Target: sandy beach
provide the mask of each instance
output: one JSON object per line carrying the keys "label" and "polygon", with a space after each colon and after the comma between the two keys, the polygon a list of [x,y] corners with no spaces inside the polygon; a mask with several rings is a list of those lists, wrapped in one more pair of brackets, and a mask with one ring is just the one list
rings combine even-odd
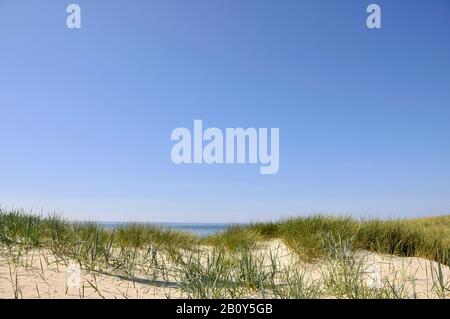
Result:
{"label": "sandy beach", "polygon": [[[149,299],[181,298],[186,297],[178,282],[169,278],[153,278],[137,273],[131,277],[118,274],[111,269],[100,271],[89,271],[80,267],[74,261],[61,259],[48,250],[32,250],[21,256],[13,262],[3,251],[0,262],[0,298],[66,299],[93,298],[135,298]],[[388,281],[392,284],[402,285],[405,294],[410,298],[437,298],[442,296],[437,293],[433,278],[439,269],[437,263],[425,259],[413,257],[399,257],[377,254],[365,251],[358,251],[355,255],[360,262],[366,283],[370,287],[374,289],[380,289],[384,282]],[[255,256],[259,256],[264,262],[264,267],[270,267],[268,255],[276,256],[277,265],[282,269],[294,269],[301,270],[304,274],[305,283],[317,282],[332,272],[329,264],[319,261],[312,263],[307,263],[299,261],[295,254],[280,240],[272,240],[261,245],[255,252]],[[440,266],[445,279],[450,280],[450,267]],[[260,297],[257,293],[247,297]],[[334,298],[330,295],[325,297]]]}

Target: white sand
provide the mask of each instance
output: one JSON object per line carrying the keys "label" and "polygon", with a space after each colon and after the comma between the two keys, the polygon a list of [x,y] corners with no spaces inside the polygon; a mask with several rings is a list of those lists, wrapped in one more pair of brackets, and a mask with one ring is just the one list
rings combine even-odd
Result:
{"label": "white sand", "polygon": [[[35,250],[20,258],[19,262],[11,263],[3,254],[0,258],[0,298],[63,298],[178,298],[183,297],[181,290],[175,283],[160,281],[151,281],[142,276],[137,276],[133,281],[110,274],[89,272],[82,270],[73,262],[66,264],[59,262],[50,252],[43,250]],[[380,288],[386,280],[395,283],[403,283],[409,296],[416,296],[420,298],[437,298],[433,285],[433,277],[438,268],[438,264],[425,259],[417,258],[404,258],[377,254],[361,251],[356,254],[362,262],[368,286],[375,288]],[[281,268],[288,267],[302,269],[306,274],[310,281],[317,281],[327,272],[329,265],[319,262],[308,264],[299,261],[295,254],[290,251],[282,241],[274,240],[267,243],[255,253],[267,256],[270,250]],[[442,266],[445,280],[450,281],[450,267]],[[269,266],[269,258],[265,258],[265,264]],[[81,271],[78,278],[77,271]]]}

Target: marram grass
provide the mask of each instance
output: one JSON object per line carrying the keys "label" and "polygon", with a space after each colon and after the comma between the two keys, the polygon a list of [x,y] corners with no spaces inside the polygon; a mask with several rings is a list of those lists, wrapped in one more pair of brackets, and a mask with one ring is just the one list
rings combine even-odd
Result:
{"label": "marram grass", "polygon": [[329,235],[338,236],[346,240],[353,239],[355,249],[361,249],[383,254],[388,254],[406,257],[420,257],[425,258],[449,265],[450,247],[450,216],[442,217],[433,217],[422,219],[387,221],[375,220],[359,221],[349,218],[320,216],[290,218],[279,222],[253,224],[249,228],[256,231],[259,235],[269,238],[280,238],[303,258],[309,260],[324,256],[324,238]]}
{"label": "marram grass", "polygon": [[70,223],[56,216],[29,215],[21,211],[5,211],[0,209],[0,242],[5,245],[21,244],[26,248],[79,245],[82,249],[100,247],[118,247],[141,248],[151,244],[165,248],[179,248],[188,249],[199,244],[224,247],[230,250],[242,249],[255,247],[259,242],[268,239],[280,238],[303,259],[311,260],[324,255],[324,240],[328,235],[339,236],[345,240],[354,239],[354,248],[378,253],[395,255],[405,257],[422,257],[449,265],[450,247],[450,216],[406,220],[388,221],[375,220],[359,221],[350,218],[319,216],[291,218],[277,222],[255,223],[248,226],[232,226],[227,231],[202,238],[190,233],[162,229],[154,226],[139,224],[132,224],[125,226],[119,226],[110,232],[94,222],[88,223]]}
{"label": "marram grass", "polygon": [[[50,251],[60,263],[67,264],[69,260],[76,262],[94,275],[94,280],[88,283],[103,297],[102,293],[95,282],[96,274],[111,274],[134,280],[136,274],[144,275],[150,283],[156,280],[176,285],[188,298],[230,298],[259,296],[265,298],[412,298],[416,295],[406,294],[405,283],[396,281],[383,281],[377,289],[366,285],[364,265],[355,254],[361,250],[404,257],[420,257],[439,262],[431,271],[432,288],[439,297],[447,297],[450,292],[450,282],[443,275],[441,264],[450,265],[450,216],[431,218],[390,221],[373,220],[359,221],[350,218],[319,216],[292,218],[280,221],[230,227],[227,231],[202,238],[190,233],[179,232],[141,224],[132,224],[107,230],[94,222],[86,223],[71,223],[57,216],[47,216],[26,214],[22,211],[6,211],[0,209],[0,239],[1,257],[10,267],[10,279],[16,299],[22,296],[16,269],[24,264],[19,260],[29,252],[43,250]],[[319,259],[320,280],[308,280],[308,271],[297,264],[281,265],[278,256],[271,252],[268,257],[255,254],[259,245],[270,239],[281,239],[297,256],[300,262],[314,262]]]}

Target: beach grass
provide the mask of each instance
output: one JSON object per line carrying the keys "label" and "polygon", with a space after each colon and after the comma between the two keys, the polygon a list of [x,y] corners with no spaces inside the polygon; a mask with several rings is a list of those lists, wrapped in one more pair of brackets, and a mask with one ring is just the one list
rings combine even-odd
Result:
{"label": "beach grass", "polygon": [[265,238],[255,229],[244,226],[232,225],[224,232],[215,233],[205,237],[200,240],[202,244],[214,246],[222,246],[231,251],[236,251],[240,249],[248,249],[255,248],[257,244]]}
{"label": "beach grass", "polygon": [[290,247],[306,260],[312,260],[324,255],[324,241],[327,236],[339,236],[345,240],[352,239],[354,249],[361,249],[383,254],[388,254],[406,257],[420,257],[425,258],[449,265],[450,247],[450,216],[435,217],[406,220],[391,220],[387,221],[375,220],[358,221],[348,217],[333,217],[317,215],[318,216],[292,218],[276,222],[250,224],[249,229],[256,231],[257,235],[267,238],[281,238]]}
{"label": "beach grass", "polygon": [[[136,276],[145,276],[150,283],[159,280],[176,285],[188,298],[228,298],[245,297],[284,298],[319,298],[323,297],[352,298],[403,298],[412,296],[405,293],[405,282],[393,281],[384,282],[376,289],[367,285],[363,260],[356,257],[359,251],[365,251],[402,257],[422,257],[438,263],[430,272],[432,286],[438,295],[446,297],[450,291],[450,284],[440,267],[450,264],[450,216],[403,220],[366,220],[360,221],[347,217],[333,217],[320,215],[308,217],[297,217],[278,221],[230,227],[226,231],[203,237],[190,233],[164,229],[150,225],[140,224],[119,225],[113,229],[106,229],[96,222],[70,222],[55,215],[32,215],[20,210],[0,210],[0,245],[2,258],[10,267],[10,281],[14,289],[14,297],[21,298],[21,291],[17,276],[18,267],[24,266],[23,257],[35,251],[49,251],[56,259],[56,264],[65,264],[75,261],[86,271],[94,274],[94,279],[88,283],[102,294],[95,281],[97,274],[109,274],[135,280]],[[280,264],[281,257],[272,251],[265,255],[255,254],[264,243],[279,239],[296,255],[289,265]],[[317,265],[315,270],[321,272],[320,281],[308,279],[308,271],[301,263]]]}
{"label": "beach grass", "polygon": [[113,247],[130,248],[142,248],[151,245],[166,249],[189,249],[197,245],[222,246],[229,250],[254,248],[261,241],[278,238],[282,240],[303,259],[309,261],[323,256],[326,236],[338,236],[344,240],[353,240],[353,248],[405,257],[422,257],[449,265],[450,247],[450,216],[446,216],[404,220],[391,220],[387,221],[377,220],[358,221],[348,217],[333,217],[325,216],[297,217],[276,222],[254,223],[247,226],[231,226],[226,231],[217,233],[201,238],[192,233],[160,228],[152,225],[134,224],[120,225],[109,231],[95,222],[71,223],[55,215],[45,216],[27,214],[20,210],[12,211],[0,210],[0,242],[6,245],[20,244],[27,248],[64,246],[69,247],[79,245],[81,250],[88,249],[91,253]]}

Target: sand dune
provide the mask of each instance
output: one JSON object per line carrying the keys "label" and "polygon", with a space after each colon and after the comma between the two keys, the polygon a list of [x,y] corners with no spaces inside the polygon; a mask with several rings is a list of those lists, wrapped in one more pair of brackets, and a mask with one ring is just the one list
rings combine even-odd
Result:
{"label": "sand dune", "polygon": [[[55,256],[50,251],[42,250],[33,250],[13,261],[4,252],[1,257],[0,266],[0,298],[103,298],[175,298],[186,297],[175,280],[169,280],[162,278],[149,278],[138,273],[132,276],[125,276],[115,273],[111,270],[97,271],[89,271],[80,268],[75,262],[68,260],[63,261]],[[402,284],[409,297],[428,298],[443,297],[436,294],[436,288],[433,284],[433,277],[438,273],[438,264],[425,259],[417,258],[406,258],[377,254],[359,250],[355,255],[362,265],[365,278],[368,286],[377,289],[387,280],[393,284]],[[313,263],[306,263],[299,260],[284,244],[281,240],[273,240],[262,245],[254,252],[263,259],[271,254],[276,257],[278,265],[282,268],[301,269],[305,275],[305,281],[320,281],[322,277],[332,275],[332,270],[328,264],[319,260]],[[445,279],[450,280],[450,268],[442,265],[441,270]],[[267,258],[265,258],[266,266],[270,266]]]}

